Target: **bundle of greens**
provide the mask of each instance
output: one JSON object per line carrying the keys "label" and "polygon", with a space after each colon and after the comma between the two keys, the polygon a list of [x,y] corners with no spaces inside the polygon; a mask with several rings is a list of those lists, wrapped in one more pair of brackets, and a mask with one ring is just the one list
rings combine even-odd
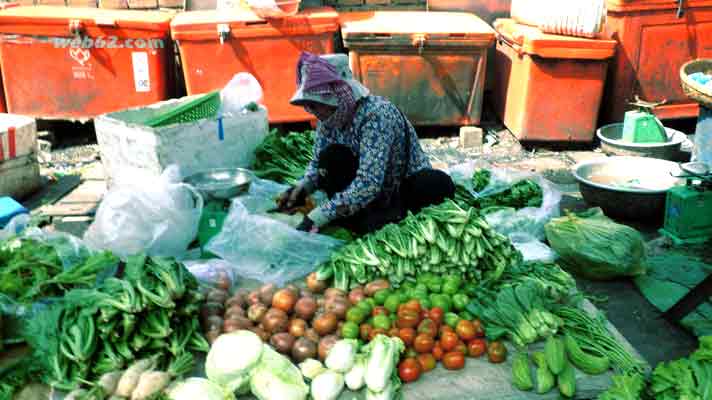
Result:
{"label": "bundle of greens", "polygon": [[700,337],[700,348],[689,357],[667,362],[660,363],[653,372],[651,380],[650,389],[655,399],[663,400],[692,399],[708,399],[712,394],[712,336]]}
{"label": "bundle of greens", "polygon": [[290,132],[284,135],[273,129],[255,151],[256,160],[251,168],[258,177],[290,185],[295,184],[303,175],[308,164],[313,158],[313,150],[315,139],[314,131],[309,131],[302,133]]}
{"label": "bundle of greens", "polygon": [[65,269],[61,260],[53,246],[32,239],[22,238],[12,238],[0,244],[0,292],[14,300],[23,303],[33,302],[40,298],[60,296],[65,292],[73,288],[91,287],[96,284],[97,276],[118,264],[118,259],[109,252],[98,253],[88,256],[84,261]]}
{"label": "bundle of greens", "polygon": [[556,334],[562,324],[562,320],[549,311],[550,306],[544,292],[544,287],[535,281],[525,281],[503,285],[496,290],[483,288],[475,293],[470,304],[466,307],[467,311],[480,319],[487,327],[487,335],[492,341],[506,335],[518,346],[527,345]]}
{"label": "bundle of greens", "polygon": [[133,360],[153,356],[158,358],[157,368],[164,368],[188,350],[206,352],[209,346],[199,329],[198,311],[203,297],[198,291],[198,283],[182,264],[169,259],[137,256],[129,258],[125,266],[123,279],[113,277],[107,278],[97,289],[75,289],[69,292],[60,300],[31,319],[25,331],[26,339],[44,367],[44,381],[54,387],[65,390],[76,389],[81,382],[97,378],[103,374],[121,369]]}
{"label": "bundle of greens", "polygon": [[612,377],[613,383],[608,389],[597,397],[597,400],[640,400],[646,398],[644,390],[646,385],[645,378],[641,373],[627,373],[616,375]]}
{"label": "bundle of greens", "polygon": [[335,287],[345,290],[352,286],[366,283],[381,277],[389,279],[392,285],[398,287],[407,280],[414,281],[419,274],[426,272],[458,274],[472,282],[495,281],[510,267],[521,262],[521,255],[507,238],[491,229],[485,221],[478,217],[474,209],[465,211],[452,201],[448,200],[441,204],[425,208],[416,215],[410,214],[398,224],[390,224],[375,233],[367,235],[345,245],[332,255],[331,259],[317,270],[317,278],[322,281],[333,277]]}
{"label": "bundle of greens", "polygon": [[37,360],[29,356],[25,356],[0,368],[0,400],[7,400],[13,399],[15,394],[19,391],[26,385],[34,381],[38,380],[41,375],[42,371],[38,364]]}
{"label": "bundle of greens", "polygon": [[[491,195],[475,197],[464,186],[458,186],[456,192],[456,201],[461,204],[476,208],[482,210],[483,214],[496,211],[502,208],[508,208],[519,209],[527,207],[541,207],[543,200],[543,190],[536,182],[527,179],[518,182],[505,190]],[[472,180],[472,187],[474,191],[479,193],[489,185],[492,174],[490,170],[480,168],[473,173]]]}
{"label": "bundle of greens", "polygon": [[550,302],[563,302],[576,291],[576,284],[575,280],[571,275],[556,264],[543,263],[539,262],[516,264],[504,273],[500,281],[500,285],[507,285],[530,282],[540,287],[540,291]]}

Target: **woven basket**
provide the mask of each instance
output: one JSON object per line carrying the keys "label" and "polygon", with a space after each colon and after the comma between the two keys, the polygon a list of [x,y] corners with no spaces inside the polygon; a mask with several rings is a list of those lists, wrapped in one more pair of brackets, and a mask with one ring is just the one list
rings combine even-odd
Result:
{"label": "woven basket", "polygon": [[689,75],[698,72],[709,74],[712,74],[712,59],[698,59],[687,62],[680,68],[680,76],[683,90],[687,96],[708,108],[712,109],[712,90],[700,84],[689,77]]}

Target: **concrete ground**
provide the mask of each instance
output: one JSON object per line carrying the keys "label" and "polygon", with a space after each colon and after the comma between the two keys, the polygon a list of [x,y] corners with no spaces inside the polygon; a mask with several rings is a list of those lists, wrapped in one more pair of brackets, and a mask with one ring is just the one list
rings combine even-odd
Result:
{"label": "concrete ground", "polygon": [[[51,180],[44,190],[26,202],[34,211],[48,216],[51,228],[81,236],[91,222],[102,197],[106,192],[102,166],[98,159],[96,148],[92,147],[93,135],[83,128],[81,134],[86,140],[74,138],[69,145],[58,136],[54,135],[54,145],[61,148],[45,155],[44,171]],[[581,161],[607,156],[594,148],[585,148],[573,151],[564,151],[553,149],[525,148],[505,129],[492,122],[485,121],[482,132],[484,145],[471,148],[463,148],[452,130],[447,131],[448,136],[422,140],[423,147],[430,155],[435,165],[443,166],[473,159],[485,160],[495,166],[512,168],[540,173],[556,184],[563,193],[561,209],[580,210],[588,208],[580,195],[575,179],[570,171],[572,166]],[[687,355],[696,347],[696,339],[683,329],[660,318],[660,313],[643,297],[630,280],[595,282],[579,279],[578,283],[581,288],[630,342],[653,366],[659,362]],[[638,227],[648,239],[654,239],[657,235],[655,227]],[[438,132],[429,131],[423,136],[440,136]],[[78,154],[74,159],[66,154],[74,151]]]}

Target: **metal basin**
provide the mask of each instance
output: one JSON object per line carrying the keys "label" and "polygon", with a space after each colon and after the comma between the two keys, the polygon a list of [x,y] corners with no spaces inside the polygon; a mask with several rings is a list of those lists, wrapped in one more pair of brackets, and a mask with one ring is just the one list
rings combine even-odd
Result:
{"label": "metal basin", "polygon": [[248,191],[252,180],[252,175],[248,170],[237,168],[226,168],[222,169],[211,169],[194,174],[183,180],[187,183],[193,186],[199,191],[206,201],[211,199],[222,200],[233,198]]}
{"label": "metal basin", "polygon": [[680,151],[682,143],[686,140],[686,135],[679,131],[665,127],[668,138],[668,142],[662,143],[633,143],[620,140],[623,135],[623,123],[614,123],[602,127],[597,130],[597,136],[601,141],[601,146],[603,151],[608,154],[623,156],[635,156],[656,158],[666,160],[672,160],[676,159]]}
{"label": "metal basin", "polygon": [[611,157],[580,163],[574,167],[573,175],[579,183],[579,188],[585,201],[590,205],[601,207],[608,216],[627,220],[657,223],[661,222],[664,215],[666,196],[667,190],[676,185],[685,185],[685,180],[676,177],[684,174],[677,163],[653,158],[639,157]]}

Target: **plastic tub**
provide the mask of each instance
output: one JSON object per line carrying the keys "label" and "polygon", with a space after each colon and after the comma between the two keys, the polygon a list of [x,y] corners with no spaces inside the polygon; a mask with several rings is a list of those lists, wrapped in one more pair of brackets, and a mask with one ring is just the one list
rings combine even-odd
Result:
{"label": "plastic tub", "polygon": [[499,19],[494,24],[499,37],[495,62],[496,70],[494,98],[495,109],[509,130],[521,140],[569,142],[591,142],[594,136],[599,109],[603,93],[608,59],[614,55],[615,41],[597,40],[546,34],[537,28],[519,24],[510,19]]}
{"label": "plastic tub", "polygon": [[338,29],[338,16],[333,9],[323,8],[305,11],[286,18],[263,20],[252,11],[246,10],[185,12],[175,17],[171,24],[172,35],[178,45],[188,94],[197,94],[222,89],[236,73],[247,72],[256,77],[262,87],[264,94],[263,102],[268,110],[269,122],[274,123],[308,121],[314,118],[301,108],[290,105],[289,101],[296,89],[296,65],[302,50],[320,54],[332,53],[334,49],[334,36]]}
{"label": "plastic tub", "polygon": [[[168,98],[172,95],[173,50],[169,34],[169,24],[172,14],[160,12],[143,12],[96,9],[37,6],[33,7],[15,7],[0,12],[0,49],[2,53],[1,66],[8,112],[43,118],[88,119],[100,114],[128,107],[149,104]],[[75,47],[69,42],[76,37],[83,44]]]}
{"label": "plastic tub", "polygon": [[616,123],[603,126],[597,130],[597,136],[601,141],[601,145],[602,151],[608,154],[623,156],[635,156],[656,158],[673,161],[676,160],[681,150],[681,146],[686,138],[685,134],[671,128],[665,128],[668,138],[668,142],[662,143],[632,143],[620,140],[623,135],[623,123]]}
{"label": "plastic tub", "polygon": [[341,17],[344,46],[349,49],[350,66],[355,78],[359,80],[375,94],[388,98],[405,113],[412,123],[419,125],[476,125],[480,123],[486,68],[487,50],[494,42],[495,32],[488,24],[473,14],[448,12],[418,12],[377,11],[371,12],[343,13]]}

